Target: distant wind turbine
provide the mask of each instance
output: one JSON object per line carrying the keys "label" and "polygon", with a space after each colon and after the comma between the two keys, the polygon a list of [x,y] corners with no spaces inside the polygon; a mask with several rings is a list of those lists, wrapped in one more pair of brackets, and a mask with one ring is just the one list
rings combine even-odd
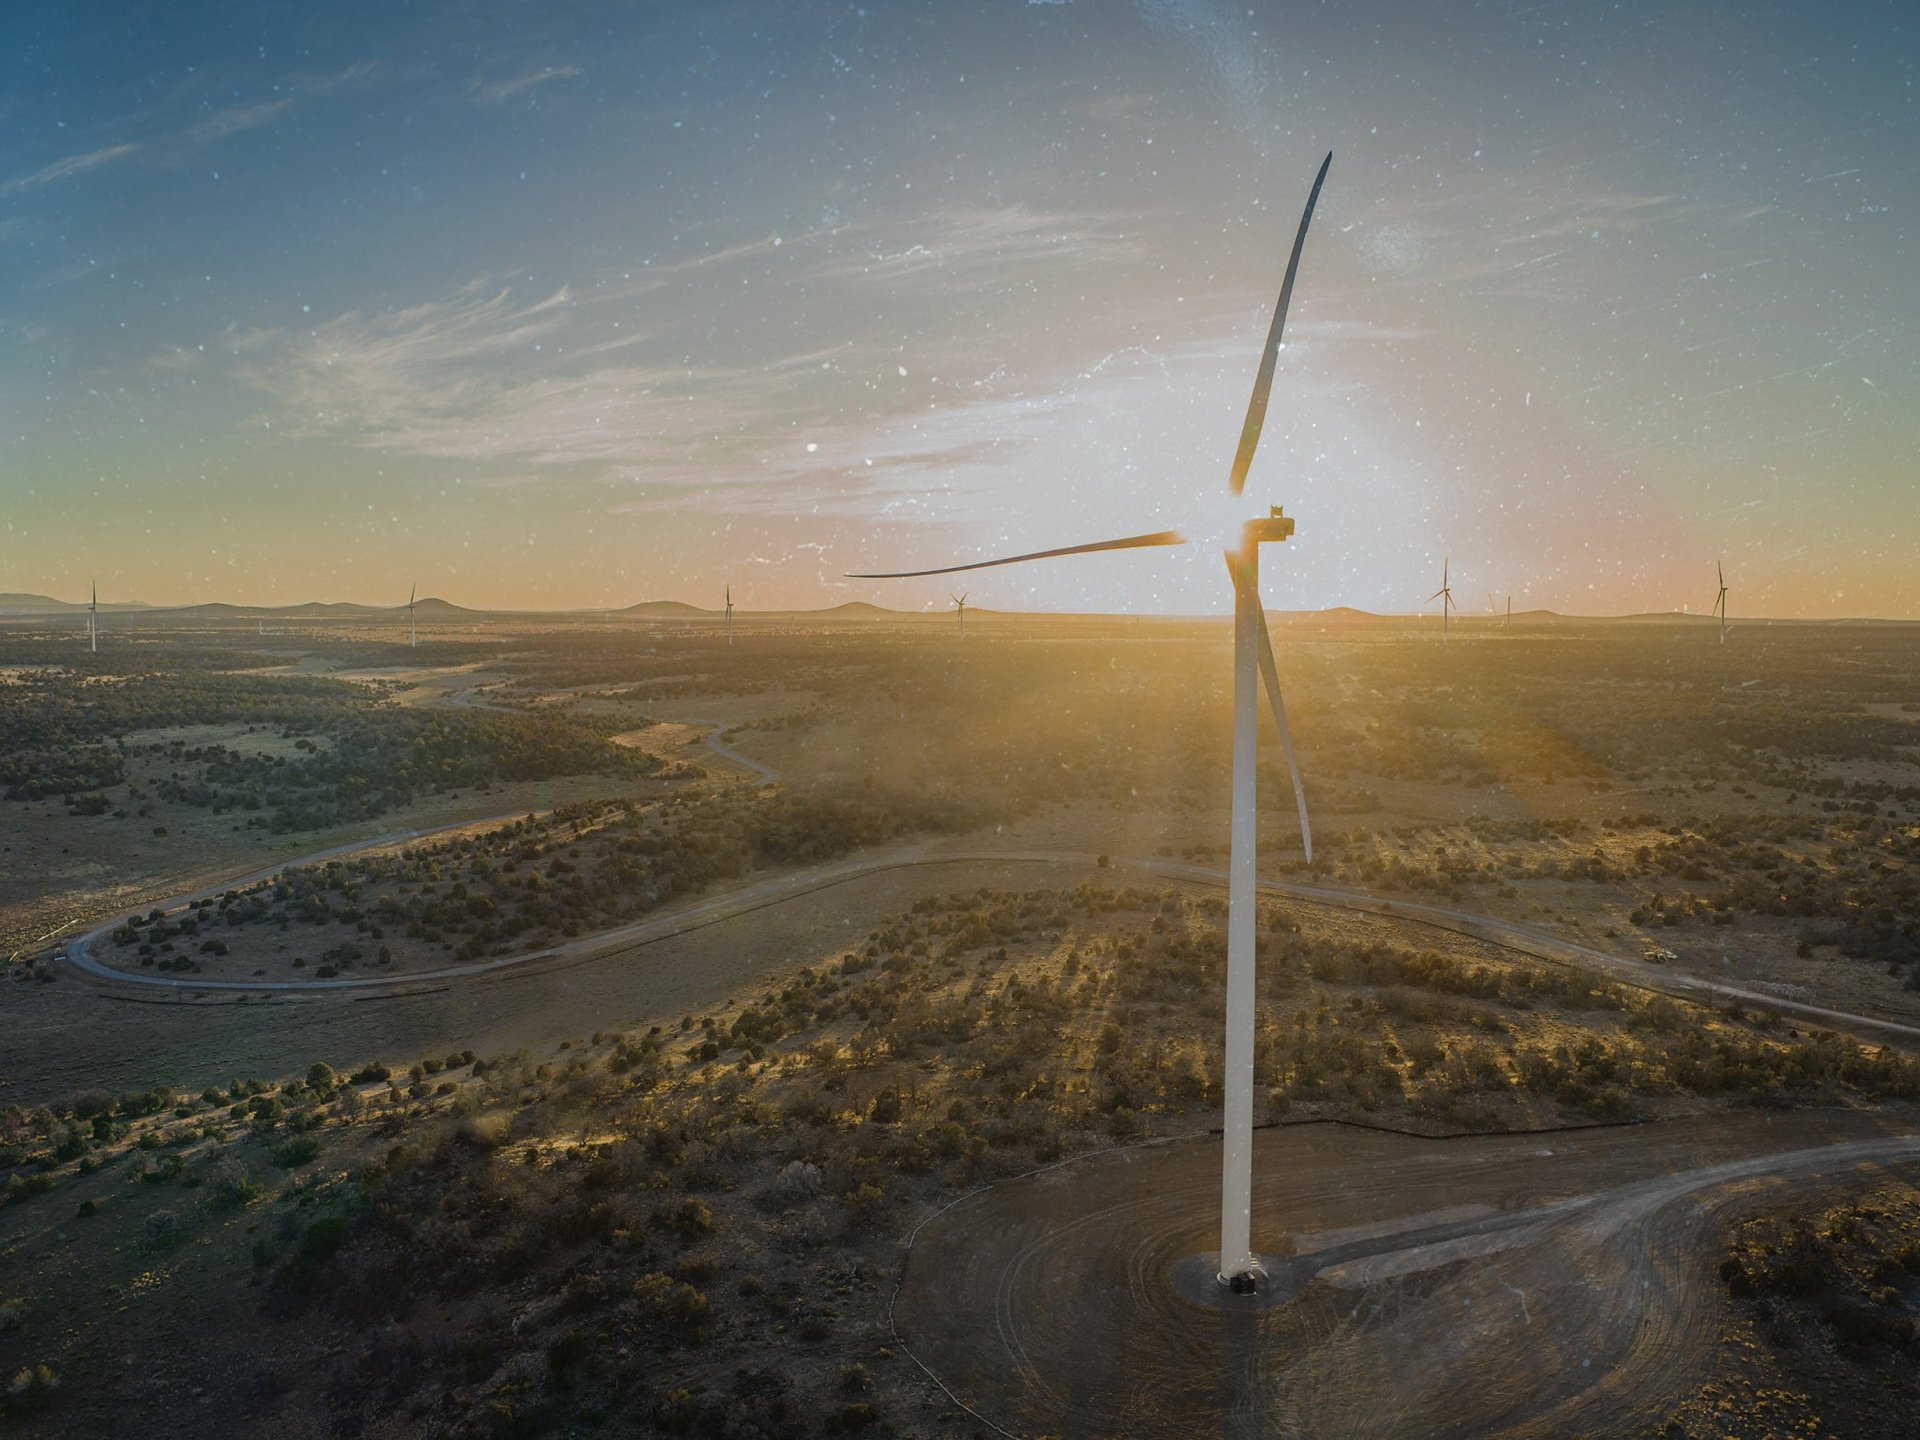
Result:
{"label": "distant wind turbine", "polygon": [[958,595],[951,596],[953,603],[956,608],[958,623],[958,635],[960,639],[964,639],[965,616],[967,597],[970,592],[963,592]]}
{"label": "distant wind turbine", "polygon": [[1448,577],[1449,561],[1443,556],[1443,586],[1427,598],[1429,604],[1435,599],[1443,599],[1443,639],[1447,638],[1449,627],[1449,619],[1451,611],[1456,608],[1452,600]]}
{"label": "distant wind turbine", "polygon": [[731,599],[730,584],[725,589],[725,610],[727,642],[730,647],[733,643],[733,624],[732,620],[733,606]]}
{"label": "distant wind turbine", "polygon": [[409,619],[410,646],[417,647],[416,600],[417,594],[417,583],[410,588],[410,596],[407,608]]}
{"label": "distant wind turbine", "polygon": [[97,605],[97,581],[92,587],[90,603],[88,609],[88,633],[91,651],[97,653],[98,646]]}
{"label": "distant wind turbine", "polygon": [[1722,562],[1717,561],[1718,591],[1716,600],[1712,613],[1718,613],[1720,622],[1718,643],[1724,645],[1727,626],[1727,602],[1728,588],[1725,582]]}
{"label": "distant wind turbine", "polygon": [[[1311,838],[1304,793],[1287,723],[1264,609],[1257,589],[1259,546],[1291,538],[1296,524],[1276,505],[1263,516],[1245,519],[1224,557],[1234,591],[1233,726],[1223,1090],[1223,1148],[1218,1281],[1236,1296],[1260,1291],[1267,1272],[1251,1244],[1252,1141],[1256,1015],[1256,772],[1259,699],[1263,682],[1294,787],[1304,854],[1312,861]],[[1329,152],[1313,184],[1300,221],[1229,476],[1230,493],[1240,496],[1263,428],[1285,322],[1308,227],[1332,158]],[[1175,531],[1161,531],[916,571],[869,573],[848,578],[902,578],[959,572],[1052,557],[1186,544],[1188,538]]]}

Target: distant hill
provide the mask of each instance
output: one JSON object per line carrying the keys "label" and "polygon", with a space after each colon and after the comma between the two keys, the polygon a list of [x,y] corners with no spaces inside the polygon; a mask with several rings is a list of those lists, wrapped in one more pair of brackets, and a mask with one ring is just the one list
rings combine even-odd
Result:
{"label": "distant hill", "polygon": [[[87,602],[66,602],[42,595],[22,593],[0,593],[0,616],[28,616],[85,613],[88,608]],[[152,608],[141,602],[103,602],[98,606],[101,612],[122,612],[132,610],[146,610]]]}
{"label": "distant hill", "polygon": [[715,613],[683,602],[666,600],[657,600],[636,604],[611,613],[647,618],[688,618],[711,615]]}
{"label": "distant hill", "polygon": [[1317,611],[1284,612],[1284,618],[1290,619],[1327,621],[1349,623],[1376,622],[1386,618],[1374,613],[1351,607],[1341,606]]}
{"label": "distant hill", "polygon": [[851,601],[831,607],[814,611],[797,611],[788,613],[822,619],[831,618],[854,620],[897,618],[902,612],[893,611],[867,602]]}
{"label": "distant hill", "polygon": [[44,596],[18,593],[0,593],[0,615],[46,615],[86,610],[84,604],[74,605]]}
{"label": "distant hill", "polygon": [[[919,612],[894,611],[865,602],[854,601],[820,609],[753,610],[736,604],[734,611],[735,621],[741,623],[750,621],[851,622],[918,618]],[[610,613],[642,619],[722,620],[725,612],[719,608],[704,608],[677,601],[657,600],[638,604]]]}

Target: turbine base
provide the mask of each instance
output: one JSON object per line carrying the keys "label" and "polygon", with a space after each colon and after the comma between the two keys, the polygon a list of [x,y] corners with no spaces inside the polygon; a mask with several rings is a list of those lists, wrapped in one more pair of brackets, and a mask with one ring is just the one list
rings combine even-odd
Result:
{"label": "turbine base", "polygon": [[1287,1256],[1259,1255],[1253,1268],[1230,1277],[1222,1275],[1218,1252],[1205,1252],[1175,1261],[1168,1275],[1173,1290],[1180,1298],[1196,1306],[1218,1311],[1264,1309],[1292,1302],[1312,1277],[1312,1269]]}

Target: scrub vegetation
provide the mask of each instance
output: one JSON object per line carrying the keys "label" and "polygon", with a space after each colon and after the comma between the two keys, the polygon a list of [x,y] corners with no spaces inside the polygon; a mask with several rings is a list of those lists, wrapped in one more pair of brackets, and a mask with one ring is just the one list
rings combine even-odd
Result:
{"label": "scrub vegetation", "polygon": [[[0,1116],[15,1253],[40,1243],[0,1364],[96,1378],[130,1322],[111,1311],[121,1290],[79,1287],[53,1257],[77,1243],[134,1267],[161,1309],[234,1313],[203,1322],[204,1363],[250,1373],[244,1414],[257,1427],[319,1412],[336,1432],[448,1435],[559,1434],[603,1424],[621,1433],[775,1436],[972,1433],[901,1352],[885,1321],[904,1236],[917,1219],[975,1187],[1107,1145],[1203,1132],[1220,1103],[1214,1030],[1224,977],[1223,905],[1210,894],[1089,884],[1066,890],[980,891],[929,897],[826,961],[789,970],[727,1008],[636,1031],[600,1033],[541,1055],[448,1055],[313,1065],[276,1084],[240,1079],[195,1093],[82,1094],[61,1105]],[[1275,904],[1263,914],[1259,1061],[1271,1123],[1338,1120],[1432,1134],[1652,1118],[1676,1108],[1904,1103],[1920,1091],[1920,1065],[1890,1051],[1617,986],[1477,941],[1435,946],[1402,921]],[[52,1432],[81,1433],[118,1398],[95,1378],[86,1387],[44,1388],[23,1400]]]}

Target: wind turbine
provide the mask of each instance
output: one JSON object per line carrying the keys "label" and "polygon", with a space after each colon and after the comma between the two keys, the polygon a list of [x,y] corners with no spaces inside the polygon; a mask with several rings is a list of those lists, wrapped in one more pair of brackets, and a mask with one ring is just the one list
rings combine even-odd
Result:
{"label": "wind turbine", "polygon": [[91,598],[88,610],[88,634],[91,652],[97,653],[98,646],[97,605],[97,581],[92,586]]}
{"label": "wind turbine", "polygon": [[733,627],[732,620],[733,606],[731,601],[730,584],[725,589],[725,610],[727,642],[730,647],[733,643]]}
{"label": "wind turbine", "polygon": [[417,583],[410,588],[410,596],[407,608],[409,619],[410,646],[417,647],[416,601],[417,591]]}
{"label": "wind turbine", "polygon": [[1718,592],[1713,612],[1718,614],[1720,623],[1718,643],[1724,645],[1727,626],[1727,614],[1726,605],[1728,589],[1725,583],[1723,565],[1717,560],[1716,565],[1718,580]]}
{"label": "wind turbine", "polygon": [[1447,638],[1450,613],[1454,606],[1448,581],[1449,561],[1443,556],[1443,586],[1428,598],[1427,604],[1437,598],[1443,599],[1443,639]]}
{"label": "wind turbine", "polygon": [[958,620],[958,634],[960,639],[964,639],[965,614],[967,597],[970,592],[964,592],[951,597],[956,608]]}
{"label": "wind turbine", "polygon": [[[1233,730],[1224,1058],[1223,1155],[1218,1280],[1235,1294],[1255,1293],[1267,1272],[1250,1244],[1255,1016],[1256,842],[1256,773],[1259,696],[1263,681],[1294,788],[1304,853],[1311,862],[1311,836],[1302,784],[1287,722],[1266,619],[1257,588],[1259,546],[1292,537],[1296,523],[1275,506],[1265,516],[1246,519],[1225,558],[1234,593]],[[1263,428],[1277,357],[1306,234],[1332,158],[1329,152],[1316,177],[1299,224],[1229,476],[1231,494],[1240,496]],[[848,578],[901,578],[961,572],[1052,557],[1186,544],[1188,539],[1176,531],[1161,531],[923,570],[855,575]]]}

